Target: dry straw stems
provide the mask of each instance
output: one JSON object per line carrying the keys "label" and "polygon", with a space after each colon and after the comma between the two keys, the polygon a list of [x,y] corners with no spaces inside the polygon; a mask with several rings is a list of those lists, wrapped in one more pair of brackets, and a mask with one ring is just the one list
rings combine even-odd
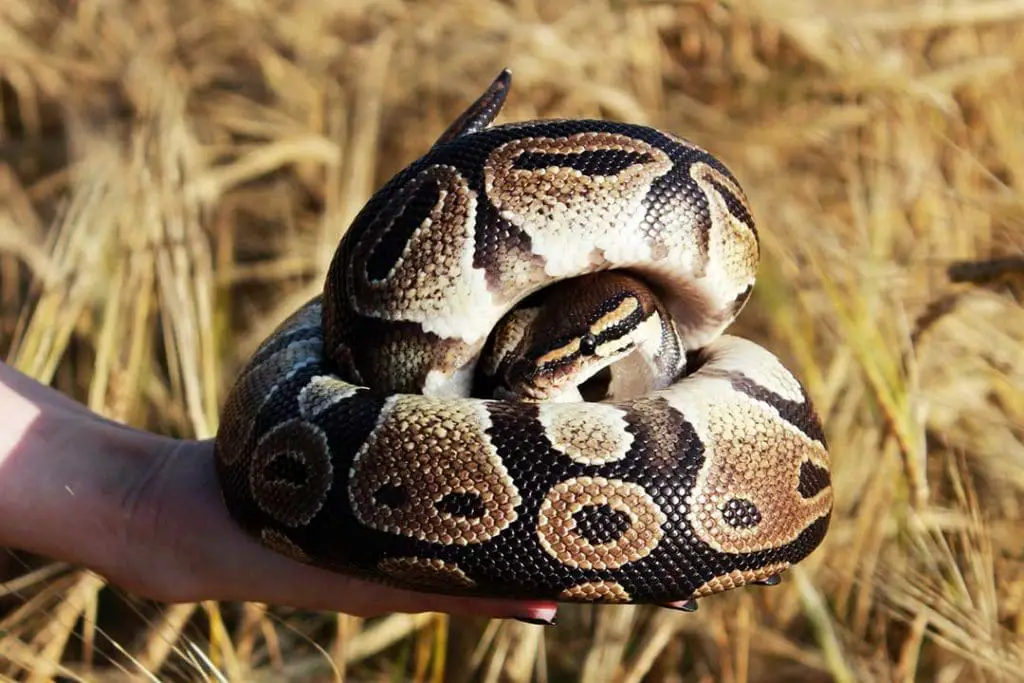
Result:
{"label": "dry straw stems", "polygon": [[113,418],[168,434],[205,437],[215,433],[220,399],[239,363],[284,315],[320,287],[325,265],[351,217],[382,180],[423,152],[448,121],[506,65],[514,69],[514,88],[502,121],[542,116],[596,116],[654,124],[691,138],[723,157],[748,188],[763,234],[764,266],[754,298],[733,330],[777,351],[805,381],[827,423],[838,503],[826,545],[775,589],[743,589],[708,600],[692,616],[640,608],[563,608],[557,629],[422,616],[360,620],[250,605],[150,605],[113,590],[91,574],[17,555],[8,564],[0,629],[0,675],[27,680],[194,680],[773,681],[1012,681],[1024,672],[1024,509],[1024,312],[1021,307],[1024,224],[1024,0],[876,0],[862,3],[803,0],[719,2],[476,0],[427,1],[143,0],[5,0],[0,10],[0,335],[5,360]]}

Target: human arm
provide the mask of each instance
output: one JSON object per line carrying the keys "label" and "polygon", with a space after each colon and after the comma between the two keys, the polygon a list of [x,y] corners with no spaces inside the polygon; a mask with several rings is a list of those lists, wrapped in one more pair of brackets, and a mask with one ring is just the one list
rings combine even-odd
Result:
{"label": "human arm", "polygon": [[432,612],[551,621],[555,612],[555,603],[454,598],[416,593],[340,576],[300,564],[263,548],[233,524],[220,498],[214,469],[212,441],[179,440],[156,435],[106,420],[72,400],[0,362],[0,547],[13,547],[92,569],[109,581],[139,595],[164,602],[189,602],[201,600],[251,601],[368,616],[392,612]]}

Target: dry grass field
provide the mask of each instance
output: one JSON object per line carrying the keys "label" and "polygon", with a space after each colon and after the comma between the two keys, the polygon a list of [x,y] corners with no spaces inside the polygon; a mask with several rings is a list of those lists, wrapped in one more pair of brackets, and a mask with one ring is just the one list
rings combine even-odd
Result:
{"label": "dry grass field", "polygon": [[0,675],[4,680],[461,681],[559,682],[1019,681],[1024,673],[1024,0],[768,0],[708,1],[372,0],[1,0],[0,5],[0,358],[112,418],[172,436],[207,437],[215,434],[219,404],[239,364],[282,317],[318,289],[336,242],[364,201],[391,174],[424,152],[451,119],[507,65],[514,85],[501,121],[547,116],[612,118],[660,126],[692,139],[725,159],[749,192],[762,235],[763,263],[755,295],[731,332],[755,339],[781,356],[807,385],[825,422],[833,459],[837,506],[826,543],[774,589],[740,589],[704,601],[694,615],[650,608],[562,606],[557,628],[426,615],[362,619],[252,604],[159,605],[137,599],[78,569],[6,552],[0,616]]}

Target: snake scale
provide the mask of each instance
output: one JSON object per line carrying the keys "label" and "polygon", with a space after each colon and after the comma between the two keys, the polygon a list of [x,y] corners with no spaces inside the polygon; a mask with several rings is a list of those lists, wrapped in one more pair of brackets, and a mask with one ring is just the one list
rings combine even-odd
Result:
{"label": "snake scale", "polygon": [[724,332],[750,297],[760,257],[759,239],[747,200],[733,174],[715,156],[674,135],[643,126],[600,120],[540,120],[492,126],[511,84],[507,69],[442,135],[426,154],[395,175],[364,206],[342,238],[330,265],[322,293],[297,310],[265,340],[241,371],[227,397],[216,442],[217,469],[225,503],[235,521],[264,545],[297,561],[367,579],[432,593],[579,602],[650,603],[692,610],[695,599],[751,583],[771,584],[822,543],[833,511],[830,462],[821,423],[801,383],[768,350]]}

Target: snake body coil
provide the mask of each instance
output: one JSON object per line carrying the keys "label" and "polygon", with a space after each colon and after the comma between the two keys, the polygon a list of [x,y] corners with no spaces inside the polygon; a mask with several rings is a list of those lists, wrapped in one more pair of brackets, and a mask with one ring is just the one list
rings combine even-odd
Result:
{"label": "snake body coil", "polygon": [[[749,298],[759,259],[758,236],[742,188],[720,161],[689,142],[651,128],[604,121],[538,121],[490,127],[509,90],[507,71],[419,158],[373,196],[341,239],[322,294],[297,311],[266,340],[243,369],[228,397],[216,443],[217,465],[226,505],[236,522],[266,545],[301,562],[418,590],[466,595],[675,605],[751,582],[769,583],[821,544],[833,510],[829,460],[822,428],[802,386],[772,354],[751,342],[722,334]],[[649,390],[588,402],[572,391],[509,389],[510,376],[546,387],[537,377],[587,379],[593,367],[624,380],[640,378]],[[477,399],[481,385],[498,389]]]}

